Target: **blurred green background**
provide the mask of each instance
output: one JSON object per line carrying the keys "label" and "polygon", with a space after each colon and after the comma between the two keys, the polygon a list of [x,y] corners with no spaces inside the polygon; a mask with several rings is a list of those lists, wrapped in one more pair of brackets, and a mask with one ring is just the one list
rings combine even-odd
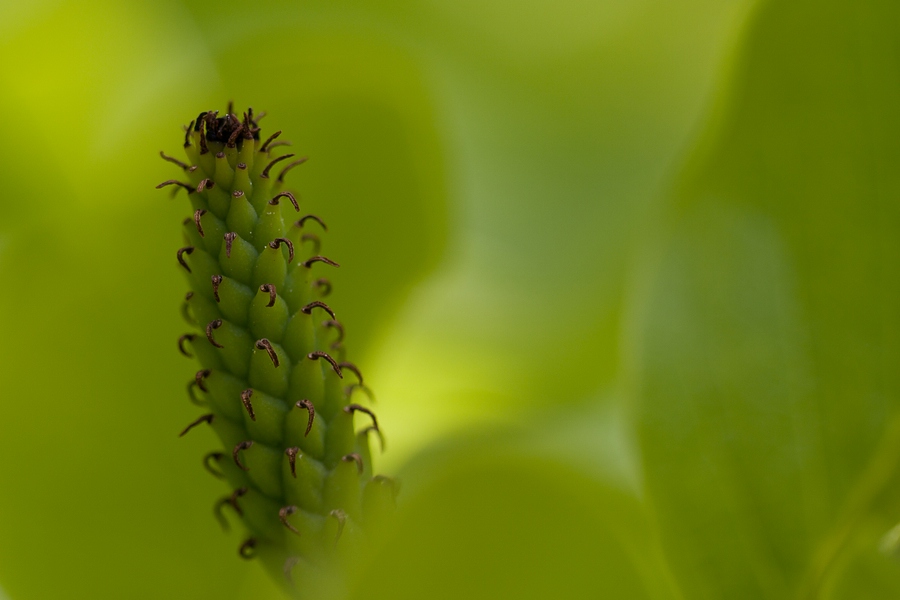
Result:
{"label": "blurred green background", "polygon": [[900,5],[887,1],[611,0],[291,3],[273,0],[231,5],[202,1],[0,1],[0,5],[0,182],[0,442],[0,598],[279,598],[260,568],[237,558],[238,533],[222,534],[210,510],[223,488],[201,468],[200,458],[217,444],[207,430],[178,440],[177,431],[197,415],[183,390],[194,366],[176,351],[184,284],[174,258],[188,204],[152,186],[177,174],[157,153],[180,154],[181,127],[202,110],[252,106],[311,160],[292,175],[291,188],[329,224],[324,253],[341,263],[330,302],[346,326],[349,354],[374,390],[388,448],[375,467],[403,481],[397,524],[340,587],[347,598],[791,598],[900,598],[897,538],[886,535],[900,518]]}

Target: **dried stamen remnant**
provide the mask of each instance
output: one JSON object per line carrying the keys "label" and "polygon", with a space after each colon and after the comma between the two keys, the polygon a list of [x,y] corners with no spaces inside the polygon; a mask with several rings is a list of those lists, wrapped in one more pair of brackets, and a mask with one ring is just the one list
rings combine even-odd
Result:
{"label": "dried stamen remnant", "polygon": [[230,259],[234,240],[236,239],[237,235],[235,232],[229,232],[224,235],[226,253],[226,257]]}
{"label": "dried stamen remnant", "polygon": [[224,321],[218,319],[209,323],[206,328],[206,336],[209,341],[214,347],[219,348],[224,348],[224,346],[220,344],[214,339],[212,331],[222,326]]}
{"label": "dried stamen remnant", "polygon": [[253,389],[245,389],[241,394],[241,401],[250,417],[252,421],[255,421],[256,419],[255,413],[251,402],[251,398],[253,394]]}
{"label": "dried stamen remnant", "polygon": [[267,293],[270,297],[269,302],[265,305],[268,307],[273,307],[275,304],[277,296],[276,295],[276,287],[272,284],[264,284],[260,286],[260,291],[263,293]]}
{"label": "dried stamen remnant", "polygon": [[332,287],[330,281],[326,278],[319,278],[313,283],[313,287],[317,288],[322,290],[321,295],[326,298],[332,292]]}
{"label": "dried stamen remnant", "polygon": [[300,309],[300,311],[307,315],[311,314],[313,308],[319,308],[325,311],[332,319],[336,319],[335,313],[333,311],[328,305],[321,301],[313,301]]}
{"label": "dried stamen remnant", "polygon": [[298,510],[298,507],[292,505],[284,507],[279,510],[279,518],[282,524],[288,529],[297,535],[301,535],[300,532],[287,521],[287,517],[293,514]]}
{"label": "dried stamen remnant", "polygon": [[185,261],[183,257],[184,253],[189,255],[193,253],[194,249],[193,247],[188,246],[181,248],[177,252],[177,259],[181,266],[189,272],[191,272],[190,268]]}
{"label": "dried stamen remnant", "polygon": [[352,414],[352,413],[357,411],[362,412],[366,414],[371,418],[374,428],[378,431],[378,426],[377,419],[373,412],[369,409],[361,406],[357,404],[351,404],[343,409],[346,413]]}
{"label": "dried stamen remnant", "polygon": [[293,243],[289,240],[285,238],[277,238],[268,245],[273,249],[277,249],[282,245],[280,244],[285,244],[288,248],[289,254],[288,263],[292,262],[294,257],[294,250]]}
{"label": "dried stamen remnant", "polygon": [[299,447],[292,447],[285,450],[285,454],[287,455],[289,462],[292,476],[296,479],[296,460],[300,452]]}
{"label": "dried stamen remnant", "polygon": [[205,233],[202,227],[201,220],[202,216],[208,212],[204,209],[197,209],[194,214],[194,221],[196,225],[198,232],[201,237],[205,237]]}
{"label": "dried stamen remnant", "polygon": [[211,372],[209,369],[205,369],[198,371],[195,375],[195,382],[198,387],[204,392],[208,392],[208,390],[203,383],[203,380],[209,376]]}
{"label": "dried stamen remnant", "polygon": [[180,352],[184,355],[188,357],[193,357],[193,355],[186,351],[183,344],[186,341],[192,342],[196,336],[193,334],[184,334],[178,338],[178,348]]}
{"label": "dried stamen remnant", "polygon": [[183,437],[185,435],[192,429],[198,425],[205,422],[205,423],[210,424],[214,421],[214,414],[207,414],[200,417],[186,426],[179,435],[179,437]]}
{"label": "dried stamen remnant", "polygon": [[348,462],[355,462],[357,466],[358,471],[359,475],[363,473],[364,469],[361,457],[356,453],[351,453],[342,457],[341,461]]}
{"label": "dried stamen remnant", "polygon": [[311,430],[315,417],[315,408],[312,402],[308,399],[304,399],[297,402],[295,406],[299,408],[305,408],[308,412],[308,420],[304,435],[307,436]]}
{"label": "dried stamen remnant", "polygon": [[[282,183],[287,173],[295,167],[300,165],[304,163],[308,160],[308,157],[304,157],[295,161],[294,161],[289,164],[282,170],[277,179],[278,183]],[[292,156],[291,154],[286,156]]]}
{"label": "dried stamen remnant", "polygon": [[239,554],[242,558],[249,559],[254,558],[256,554],[255,549],[257,542],[254,538],[250,538],[243,542],[239,548]]}
{"label": "dried stamen remnant", "polygon": [[269,202],[269,204],[274,205],[278,205],[278,198],[283,197],[288,198],[297,212],[299,212],[299,205],[295,197],[292,193],[288,192],[281,192],[274,197]]}
{"label": "dried stamen remnant", "polygon": [[215,469],[211,466],[210,461],[214,461],[218,462],[224,455],[222,452],[211,452],[204,456],[203,463],[204,466],[210,473],[219,478],[224,478],[224,474],[220,471]]}
{"label": "dried stamen remnant", "polygon": [[269,178],[269,172],[272,167],[279,162],[294,156],[294,154],[287,154],[282,156],[278,157],[270,162],[264,169],[261,175],[262,178]]}
{"label": "dried stamen remnant", "polygon": [[315,256],[301,263],[304,267],[309,268],[313,264],[317,262],[321,262],[335,267],[340,267],[339,264],[326,257],[322,256]]}
{"label": "dried stamen remnant", "polygon": [[280,366],[280,362],[276,352],[268,339],[263,338],[256,342],[256,348],[262,350],[266,351],[273,364],[276,368]]}
{"label": "dried stamen remnant", "polygon": [[323,230],[327,232],[327,227],[323,220],[319,217],[312,214],[308,214],[298,220],[295,224],[298,228],[302,228],[307,220],[313,220],[317,222],[321,226]]}
{"label": "dried stamen remnant", "polygon": [[325,327],[332,328],[336,329],[338,333],[338,337],[331,345],[332,349],[338,347],[343,341],[345,333],[342,324],[338,321],[333,319],[324,322],[323,324]]}
{"label": "dried stamen remnant", "polygon": [[223,280],[223,275],[214,275],[211,277],[211,281],[213,289],[214,297],[216,302],[221,302],[219,294],[219,287]]}
{"label": "dried stamen remnant", "polygon": [[338,364],[342,369],[346,369],[354,373],[360,385],[363,385],[363,378],[358,368],[352,363],[344,361]]}
{"label": "dried stamen remnant", "polygon": [[246,471],[250,470],[240,461],[239,453],[243,450],[246,450],[252,447],[254,442],[251,440],[241,442],[234,447],[232,453],[233,459],[235,463],[241,470]]}
{"label": "dried stamen remnant", "polygon": [[339,378],[343,378],[343,375],[339,366],[335,360],[331,356],[326,353],[322,351],[316,351],[308,354],[308,358],[312,360],[316,360],[320,358],[324,359],[330,363],[334,371],[338,376]]}
{"label": "dried stamen remnant", "polygon": [[197,190],[189,184],[175,180],[168,180],[163,182],[156,186],[157,189],[161,189],[164,187],[171,185],[175,185],[183,188],[187,190],[189,194],[194,192]]}

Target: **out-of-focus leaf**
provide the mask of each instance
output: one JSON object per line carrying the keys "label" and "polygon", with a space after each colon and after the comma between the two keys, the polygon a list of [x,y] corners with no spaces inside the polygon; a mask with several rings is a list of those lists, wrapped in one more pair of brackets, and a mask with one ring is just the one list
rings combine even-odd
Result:
{"label": "out-of-focus leaf", "polygon": [[591,477],[551,453],[522,442],[524,438],[539,443],[543,434],[534,428],[473,434],[418,457],[401,475],[403,493],[397,518],[385,540],[372,550],[369,562],[359,569],[349,598],[419,599],[468,598],[654,598],[660,600],[677,598],[642,509],[635,497],[601,478]]}
{"label": "out-of-focus leaf", "polygon": [[[584,21],[584,11],[569,5],[531,3],[506,14],[490,3],[442,8],[417,14],[424,24],[413,44],[427,48],[451,157],[450,182],[455,201],[448,255],[441,269],[413,297],[378,353],[374,379],[391,402],[382,408],[392,441],[391,461],[401,459],[436,436],[481,422],[497,422],[543,406],[551,396],[555,405],[578,402],[613,383],[620,359],[618,345],[624,283],[637,237],[708,103],[714,75],[743,16],[746,2],[697,2],[637,9],[612,1],[590,9],[617,19],[617,27]],[[567,31],[573,37],[554,42],[545,36],[533,46],[527,40],[543,18],[549,31]],[[461,26],[462,14],[468,14],[473,25]]]}
{"label": "out-of-focus leaf", "polygon": [[658,511],[667,550],[686,595],[692,598],[885,598],[900,595],[900,565],[877,550],[882,537],[899,518],[898,483],[900,359],[900,185],[896,167],[900,162],[900,51],[897,4],[885,2],[769,2],[757,15],[720,117],[678,189],[659,235],[658,251],[635,288],[634,357],[627,376],[640,405],[640,435],[650,499]]}

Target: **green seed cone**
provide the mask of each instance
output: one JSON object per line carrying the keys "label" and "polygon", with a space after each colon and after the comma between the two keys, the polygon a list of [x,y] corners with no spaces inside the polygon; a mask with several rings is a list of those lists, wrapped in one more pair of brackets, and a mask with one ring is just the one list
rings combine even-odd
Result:
{"label": "green seed cone", "polygon": [[391,479],[373,474],[368,437],[381,434],[373,412],[350,399],[369,395],[358,369],[344,360],[343,328],[323,298],[332,290],[323,272],[339,265],[319,254],[319,237],[309,229],[325,225],[317,216],[299,217],[295,195],[280,190],[286,173],[304,161],[291,154],[273,155],[273,136],[262,140],[251,109],[240,119],[229,111],[224,118],[213,112],[202,113],[186,130],[184,145],[189,164],[161,155],[183,169],[186,181],[171,180],[157,186],[177,185],[186,189],[193,213],[183,224],[185,244],[176,255],[190,285],[183,309],[185,317],[197,329],[178,340],[182,352],[196,357],[202,366],[189,386],[191,397],[206,412],[181,433],[204,423],[212,427],[225,448],[205,456],[207,468],[227,481],[231,490],[216,505],[216,514],[224,523],[239,516],[249,533],[238,554],[262,559],[267,569],[285,586],[299,596],[316,595],[340,561],[352,560],[360,538],[378,527],[383,515],[391,513],[396,489]]}

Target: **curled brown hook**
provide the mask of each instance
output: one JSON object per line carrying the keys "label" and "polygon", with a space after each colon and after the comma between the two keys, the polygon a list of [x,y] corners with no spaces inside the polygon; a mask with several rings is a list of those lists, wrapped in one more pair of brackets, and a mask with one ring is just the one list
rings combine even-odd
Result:
{"label": "curled brown hook", "polygon": [[373,425],[366,428],[360,431],[359,435],[368,437],[368,432],[375,431],[378,436],[381,450],[383,453],[385,449],[385,439],[383,433],[377,427]]}
{"label": "curled brown hook", "polygon": [[310,303],[300,309],[300,311],[309,316],[314,308],[320,308],[330,315],[332,319],[336,319],[335,313],[333,311],[328,305],[321,301],[316,300]]}
{"label": "curled brown hook", "polygon": [[306,399],[302,399],[295,404],[296,407],[301,408],[305,408],[308,412],[308,420],[304,435],[304,437],[308,436],[312,428],[315,416],[315,408],[313,404],[310,400]]}
{"label": "curled brown hook", "polygon": [[217,274],[212,276],[211,277],[211,281],[216,302],[219,303],[220,301],[219,291],[219,287],[223,280],[224,279],[222,275]]}
{"label": "curled brown hook", "polygon": [[300,557],[296,556],[290,556],[286,558],[283,566],[283,570],[285,577],[289,583],[293,586],[294,582],[291,573],[293,569],[300,561]]}
{"label": "curled brown hook", "polygon": [[213,508],[214,514],[224,532],[230,531],[230,526],[222,511],[223,506],[230,505],[230,498],[227,496],[220,499],[215,503]]}
{"label": "curled brown hook", "polygon": [[306,233],[301,236],[301,243],[304,242],[311,241],[313,244],[313,250],[314,254],[318,254],[321,250],[321,241],[319,237],[315,234],[310,233]]}
{"label": "curled brown hook", "polygon": [[291,192],[283,191],[274,196],[269,202],[270,205],[278,205],[278,198],[283,197],[288,198],[293,206],[298,213],[300,209],[299,205],[295,197]]}
{"label": "curled brown hook", "polygon": [[232,132],[226,143],[227,148],[236,148],[236,141],[238,137],[242,132],[244,128],[244,124],[239,122],[236,128]]}
{"label": "curled brown hook", "polygon": [[336,545],[341,536],[344,529],[347,517],[346,513],[340,509],[335,509],[329,512],[329,516],[334,517],[338,522],[338,529],[334,543]]}
{"label": "curled brown hook", "polygon": [[260,286],[260,292],[269,294],[269,301],[266,305],[266,307],[274,307],[276,300],[276,286],[273,284],[264,284]]}
{"label": "curled brown hook", "polygon": [[197,379],[191,379],[187,385],[187,392],[189,397],[193,404],[200,406],[204,406],[208,404],[204,401],[197,398],[194,392],[194,388],[199,386]]}
{"label": "curled brown hook", "polygon": [[253,446],[253,440],[248,440],[238,443],[233,449],[232,455],[235,463],[241,470],[245,471],[249,471],[249,468],[242,464],[240,460],[239,451],[246,450]]}
{"label": "curled brown hook", "polygon": [[358,474],[362,474],[364,469],[362,459],[359,454],[355,453],[350,453],[344,456],[340,459],[345,462],[356,462]]}
{"label": "curled brown hook", "polygon": [[333,320],[324,321],[323,324],[326,328],[335,328],[338,332],[338,336],[336,340],[331,344],[331,348],[336,348],[340,345],[344,338],[345,333],[342,325],[339,321],[331,319]]}
{"label": "curled brown hook", "polygon": [[203,380],[209,376],[211,372],[209,369],[203,369],[196,372],[195,377],[195,382],[197,386],[204,392],[208,392],[207,388],[203,384]]}
{"label": "curled brown hook", "polygon": [[[270,136],[266,140],[259,148],[259,152],[265,152],[267,149],[270,143],[274,141],[277,137],[281,135],[282,131],[278,130]],[[265,113],[264,112],[257,116],[257,121],[262,118]]]}
{"label": "curled brown hook", "polygon": [[362,375],[358,368],[355,364],[346,361],[344,362],[338,363],[342,370],[345,369],[349,370],[355,374],[357,378],[360,385],[364,384]]}
{"label": "curled brown hook", "polygon": [[287,141],[283,141],[279,140],[270,144],[267,151],[267,154],[270,154],[271,150],[272,150],[277,147],[282,146],[291,146],[292,144],[291,142]]}
{"label": "curled brown hook", "polygon": [[241,400],[243,405],[247,411],[252,421],[256,421],[254,410],[251,402],[251,398],[253,394],[253,390],[249,388],[242,391],[241,396]]}
{"label": "curled brown hook", "polygon": [[234,232],[229,232],[224,235],[226,254],[226,258],[230,258],[232,247],[234,241],[238,234]]}
{"label": "curled brown hook", "polygon": [[185,253],[189,255],[193,253],[195,247],[189,246],[181,248],[177,251],[177,260],[188,272],[192,272],[190,268],[185,261],[183,256]]}
{"label": "curled brown hook", "polygon": [[196,321],[190,313],[190,308],[189,301],[193,296],[193,292],[191,291],[186,293],[186,295],[181,307],[182,316],[188,324],[196,325]]}
{"label": "curled brown hook", "polygon": [[290,506],[285,506],[279,510],[279,519],[283,525],[291,531],[299,536],[300,532],[295,528],[287,521],[287,517],[295,513],[298,509],[298,507],[292,505]]}
{"label": "curled brown hook", "polygon": [[253,559],[256,555],[255,549],[257,545],[257,540],[251,537],[244,541],[238,549],[239,555],[243,558],[248,560]]}
{"label": "curled brown hook", "polygon": [[340,266],[339,264],[326,257],[322,256],[315,256],[301,263],[304,267],[309,268],[313,263],[318,262],[322,262],[329,265],[336,267]]}
{"label": "curled brown hook", "polygon": [[269,340],[264,337],[256,342],[255,347],[260,350],[265,350],[267,353],[273,364],[276,369],[280,365],[278,356]]}
{"label": "curled brown hook", "polygon": [[191,146],[190,139],[190,134],[195,122],[192,120],[189,125],[185,128],[184,147],[186,148]]}
{"label": "curled brown hook", "polygon": [[212,345],[217,348],[224,348],[224,346],[218,343],[214,338],[212,333],[214,329],[217,329],[223,325],[223,321],[220,319],[216,319],[207,324],[206,329],[206,336]]}
{"label": "curled brown hook", "polygon": [[357,404],[351,404],[343,408],[344,413],[352,414],[357,411],[362,412],[368,415],[372,420],[373,426],[375,429],[380,431],[375,414],[369,409]]}
{"label": "curled brown hook", "polygon": [[288,264],[293,261],[294,255],[294,248],[292,242],[286,238],[277,238],[269,243],[269,247],[273,249],[279,249],[282,243],[287,245],[289,252]]}
{"label": "curled brown hook", "polygon": [[312,214],[308,214],[296,221],[295,224],[298,228],[302,228],[306,220],[310,220],[311,219],[317,222],[321,226],[323,230],[327,232],[327,227],[323,220],[319,217]]}
{"label": "curled brown hook", "polygon": [[194,221],[200,236],[205,238],[205,234],[201,222],[201,217],[208,212],[204,209],[199,209],[194,212]]}
{"label": "curled brown hook", "polygon": [[357,382],[350,385],[346,387],[344,391],[347,398],[352,397],[353,392],[358,389],[366,395],[370,401],[374,403],[376,400],[374,394],[370,388]]}
{"label": "curled brown hook", "polygon": [[202,423],[207,422],[205,423],[210,424],[214,421],[214,416],[212,413],[203,415],[195,420],[185,427],[179,435],[179,437],[183,437],[186,434],[193,428]]}
{"label": "curled brown hook", "polygon": [[375,475],[371,480],[381,485],[386,484],[390,485],[392,493],[395,498],[399,492],[400,484],[399,480],[388,476],[379,474],[380,475]]}
{"label": "curled brown hook", "polygon": [[285,450],[285,454],[288,456],[292,476],[296,479],[296,460],[301,450],[297,447],[290,447]]}
{"label": "curled brown hook", "polygon": [[164,160],[172,163],[177,165],[186,171],[189,167],[189,165],[173,157],[166,155],[164,151],[160,151],[160,155]]}
{"label": "curled brown hook", "polygon": [[308,359],[316,360],[322,358],[328,361],[331,365],[336,374],[342,379],[343,377],[340,367],[332,357],[326,353],[321,351],[315,351],[307,355]]}
{"label": "curled brown hook", "polygon": [[193,355],[186,351],[183,345],[184,341],[192,342],[196,338],[195,334],[184,334],[179,337],[178,342],[178,348],[180,352],[184,355],[188,357],[193,357]]}
{"label": "curled brown hook", "polygon": [[215,186],[215,182],[208,178],[207,178],[200,181],[197,186],[196,191],[201,192],[208,189],[213,189]]}
{"label": "curled brown hook", "polygon": [[294,154],[290,153],[274,159],[265,167],[260,176],[262,178],[269,178],[269,170],[276,164],[281,161],[285,160],[294,156]]}
{"label": "curled brown hook", "polygon": [[187,190],[188,194],[193,193],[197,190],[194,187],[186,183],[175,180],[167,180],[157,185],[155,189],[160,189],[167,186],[171,185],[175,185],[183,188]]}
{"label": "curled brown hook", "polygon": [[[279,183],[283,183],[285,177],[288,172],[295,167],[300,165],[304,163],[308,160],[308,157],[304,157],[292,162],[285,167],[278,176],[276,180]],[[293,156],[293,154],[289,154],[288,156]]]}
{"label": "curled brown hook", "polygon": [[211,460],[219,461],[224,455],[223,453],[214,451],[205,455],[203,459],[203,464],[206,469],[213,475],[218,478],[224,478],[224,474],[219,470],[213,468],[210,463]]}
{"label": "curled brown hook", "polygon": [[326,297],[330,295],[332,288],[330,281],[326,278],[319,278],[313,283],[313,287],[320,288],[324,288],[321,294],[322,297]]}
{"label": "curled brown hook", "polygon": [[234,490],[230,496],[227,501],[235,510],[240,516],[243,516],[243,512],[238,503],[238,498],[244,496],[248,491],[248,487],[242,487]]}

